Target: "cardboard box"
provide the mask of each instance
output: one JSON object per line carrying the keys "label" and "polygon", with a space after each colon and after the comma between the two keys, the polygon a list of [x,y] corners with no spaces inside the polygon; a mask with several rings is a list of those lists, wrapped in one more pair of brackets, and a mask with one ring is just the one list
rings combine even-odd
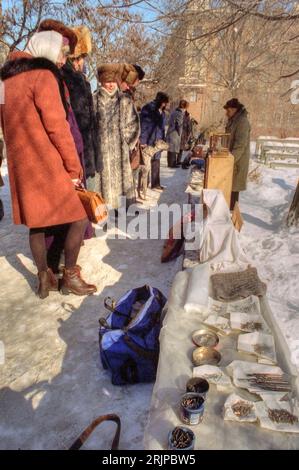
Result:
{"label": "cardboard box", "polygon": [[226,201],[229,207],[230,207],[231,194],[232,190],[233,175],[234,167],[234,156],[227,151],[215,153],[207,157],[206,163],[205,180],[204,185],[205,189],[217,189],[222,190]]}

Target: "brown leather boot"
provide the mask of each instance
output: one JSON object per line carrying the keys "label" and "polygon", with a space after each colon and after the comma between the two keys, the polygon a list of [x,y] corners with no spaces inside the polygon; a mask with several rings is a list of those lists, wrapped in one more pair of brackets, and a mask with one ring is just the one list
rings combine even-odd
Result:
{"label": "brown leather boot", "polygon": [[54,274],[50,268],[49,267],[47,271],[42,271],[38,273],[39,284],[37,294],[41,299],[43,299],[49,296],[49,292],[52,291],[57,291],[58,289],[58,282]]}
{"label": "brown leather boot", "polygon": [[80,296],[91,295],[97,291],[96,286],[86,283],[81,277],[81,267],[78,265],[72,268],[63,268],[63,275],[60,286],[60,290],[62,294],[67,295],[71,293]]}

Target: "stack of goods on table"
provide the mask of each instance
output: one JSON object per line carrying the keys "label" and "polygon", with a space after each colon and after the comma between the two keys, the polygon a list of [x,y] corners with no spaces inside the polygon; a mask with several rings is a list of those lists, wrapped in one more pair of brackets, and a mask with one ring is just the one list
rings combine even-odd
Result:
{"label": "stack of goods on table", "polygon": [[[259,424],[262,428],[277,431],[292,433],[299,433],[298,410],[293,383],[294,379],[289,373],[285,373],[277,364],[277,357],[274,337],[261,312],[259,298],[252,295],[244,299],[231,302],[223,302],[209,298],[207,311],[203,314],[202,321],[210,335],[217,335],[219,341],[214,342],[215,352],[218,356],[207,355],[207,348],[194,349],[193,360],[195,366],[193,370],[193,377],[205,378],[211,384],[216,385],[217,389],[231,391],[224,404],[224,420],[255,423]],[[220,354],[226,355],[229,359],[228,345],[236,351],[235,359],[225,367],[219,367],[222,358]],[[211,274],[210,279],[210,292],[213,296],[213,277]],[[197,362],[201,350],[205,360]],[[226,346],[221,353],[221,341],[226,342]],[[264,287],[262,283],[259,287],[262,296]],[[246,396],[243,391],[247,391]]]}
{"label": "stack of goods on table", "polygon": [[196,193],[202,190],[204,186],[204,171],[200,170],[196,165],[191,165],[191,167],[189,175],[189,179],[186,191],[188,194]]}
{"label": "stack of goods on table", "polygon": [[207,213],[203,221],[202,238],[199,249],[194,251],[198,254],[198,264],[177,274],[170,294],[167,311],[160,337],[160,355],[157,378],[153,394],[151,411],[145,437],[145,447],[150,449],[167,448],[174,450],[234,448],[299,448],[299,416],[298,401],[299,391],[297,373],[291,363],[288,347],[282,339],[266,299],[267,286],[259,277],[257,269],[250,263],[240,243],[240,235],[232,226],[229,210],[221,192],[212,190],[203,190]]}

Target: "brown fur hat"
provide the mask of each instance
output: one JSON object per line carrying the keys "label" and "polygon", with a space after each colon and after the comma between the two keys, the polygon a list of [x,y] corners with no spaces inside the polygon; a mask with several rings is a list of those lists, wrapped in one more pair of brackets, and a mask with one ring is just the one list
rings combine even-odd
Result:
{"label": "brown fur hat", "polygon": [[132,64],[128,64],[124,63],[126,64],[121,64],[122,66],[122,70],[121,81],[128,83],[126,84],[130,86],[131,86],[135,83],[138,78],[138,73],[134,66]]}
{"label": "brown fur hat", "polygon": [[45,31],[51,31],[51,30],[55,31],[59,33],[64,37],[66,37],[69,41],[70,51],[73,55],[78,40],[77,36],[73,30],[65,25],[61,22],[57,20],[51,19],[46,19],[40,22],[38,29],[38,32]]}
{"label": "brown fur hat", "polygon": [[90,30],[85,26],[80,26],[72,28],[72,31],[76,34],[77,38],[77,44],[75,48],[74,52],[71,57],[72,58],[81,57],[79,56],[91,54],[90,53],[92,49],[92,44]]}
{"label": "brown fur hat", "polygon": [[115,82],[120,83],[118,82],[122,80],[121,79],[123,71],[123,64],[119,64],[115,63],[116,64],[102,64],[102,65],[98,67],[97,72],[98,70],[98,77],[100,82]]}

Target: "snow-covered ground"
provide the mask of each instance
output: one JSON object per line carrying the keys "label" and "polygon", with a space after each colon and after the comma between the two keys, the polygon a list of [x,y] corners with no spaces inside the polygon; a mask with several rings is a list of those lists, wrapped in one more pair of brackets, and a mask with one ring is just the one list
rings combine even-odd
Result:
{"label": "snow-covered ground", "polygon": [[[105,238],[98,238],[88,241],[82,249],[79,261],[83,268],[84,277],[99,287],[98,295],[82,299],[74,296],[63,297],[53,292],[48,299],[41,301],[31,292],[35,285],[35,269],[31,260],[25,228],[13,226],[10,219],[8,184],[0,191],[5,203],[6,215],[0,226],[0,339],[5,345],[5,362],[0,367],[0,449],[53,449],[67,448],[88,423],[98,415],[114,412],[120,415],[122,420],[121,449],[138,449],[142,447],[143,431],[149,407],[152,385],[143,385],[124,387],[111,386],[109,374],[103,371],[98,359],[98,319],[104,314],[103,299],[107,294],[117,298],[129,289],[147,283],[157,287],[167,294],[176,269],[176,263],[160,264],[160,258],[163,240],[112,240]],[[243,244],[261,276],[268,284],[268,296],[271,306],[291,349],[293,359],[299,369],[299,304],[298,285],[299,263],[299,232],[285,228],[285,220],[298,176],[295,170],[272,170],[262,166],[262,182],[258,184],[250,182],[248,191],[241,198],[241,209],[246,223],[242,231]],[[183,201],[186,176],[186,171],[167,169],[163,160],[162,179],[168,189],[162,194],[150,190],[150,205],[155,205],[157,201],[169,203]],[[99,428],[88,442],[88,448],[101,449],[109,448],[114,429],[112,424],[106,424]]]}
{"label": "snow-covered ground", "polygon": [[[242,232],[242,243],[253,263],[258,269],[260,276],[268,285],[268,297],[272,311],[286,339],[290,349],[292,361],[297,367],[299,372],[299,229],[286,227],[286,219],[299,176],[298,168],[288,169],[290,168],[272,169],[261,165],[261,179],[259,183],[249,182],[248,190],[241,195],[241,209],[245,223]],[[255,168],[257,164],[253,163],[251,168]]]}

